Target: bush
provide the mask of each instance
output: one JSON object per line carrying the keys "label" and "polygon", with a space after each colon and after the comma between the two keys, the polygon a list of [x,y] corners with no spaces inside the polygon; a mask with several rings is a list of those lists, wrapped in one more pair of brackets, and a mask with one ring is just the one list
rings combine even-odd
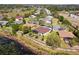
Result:
{"label": "bush", "polygon": [[39,36],[35,36],[36,40],[38,37]]}
{"label": "bush", "polygon": [[51,32],[48,36],[46,42],[47,45],[54,47],[60,47],[61,41],[59,37],[56,32]]}
{"label": "bush", "polygon": [[78,45],[79,41],[75,36],[74,38],[70,40],[71,45],[73,46]]}
{"label": "bush", "polygon": [[62,23],[66,25],[71,26],[71,23],[67,20],[63,20],[63,22]]}

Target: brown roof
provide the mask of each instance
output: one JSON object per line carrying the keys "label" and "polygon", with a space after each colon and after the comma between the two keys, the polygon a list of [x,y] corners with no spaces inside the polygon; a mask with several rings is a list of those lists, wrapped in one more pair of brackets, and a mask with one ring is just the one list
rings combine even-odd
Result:
{"label": "brown roof", "polygon": [[43,34],[50,31],[51,30],[47,27],[42,27],[42,26],[34,30],[37,31],[39,33],[43,33]]}
{"label": "brown roof", "polygon": [[23,25],[25,26],[32,27],[37,25],[35,24],[30,24],[28,23]]}
{"label": "brown roof", "polygon": [[27,24],[22,25],[26,27],[31,27],[31,29],[35,29],[41,26],[36,24],[27,23]]}
{"label": "brown roof", "polygon": [[24,17],[22,16],[17,16],[16,19],[20,19]]}
{"label": "brown roof", "polygon": [[59,35],[60,37],[64,37],[73,38],[74,36],[75,35],[71,32],[65,31],[67,30],[61,30],[63,31],[59,31]]}

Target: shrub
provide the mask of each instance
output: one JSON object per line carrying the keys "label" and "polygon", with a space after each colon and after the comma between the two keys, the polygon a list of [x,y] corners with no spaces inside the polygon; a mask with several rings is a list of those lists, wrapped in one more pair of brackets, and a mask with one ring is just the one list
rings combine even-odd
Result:
{"label": "shrub", "polygon": [[46,42],[47,45],[54,47],[60,47],[61,40],[60,39],[56,32],[51,32],[48,36]]}

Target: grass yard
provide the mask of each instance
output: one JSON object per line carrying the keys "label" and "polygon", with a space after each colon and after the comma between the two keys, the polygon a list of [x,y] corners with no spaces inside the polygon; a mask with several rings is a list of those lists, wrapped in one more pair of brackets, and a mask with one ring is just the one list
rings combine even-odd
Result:
{"label": "grass yard", "polygon": [[58,23],[59,20],[56,18],[51,19],[54,21],[52,21],[54,26],[56,25],[60,25]]}

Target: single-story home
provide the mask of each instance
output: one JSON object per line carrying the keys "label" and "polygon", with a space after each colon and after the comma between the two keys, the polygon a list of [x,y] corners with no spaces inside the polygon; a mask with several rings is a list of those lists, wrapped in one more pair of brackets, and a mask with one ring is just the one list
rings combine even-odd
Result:
{"label": "single-story home", "polygon": [[40,14],[41,8],[37,8],[36,12],[33,14],[36,15]]}
{"label": "single-story home", "polygon": [[16,20],[15,18],[16,21],[24,19],[23,18],[23,16],[16,16]]}
{"label": "single-story home", "polygon": [[37,28],[41,26],[36,24],[31,23],[27,23],[22,26],[32,27],[30,28],[32,29]]}
{"label": "single-story home", "polygon": [[44,19],[44,22],[47,23],[51,24],[51,20]]}
{"label": "single-story home", "polygon": [[43,19],[48,20],[52,20],[53,16],[47,16]]}
{"label": "single-story home", "polygon": [[19,21],[14,21],[15,24],[22,24],[23,22],[23,20],[17,20]]}
{"label": "single-story home", "polygon": [[27,22],[33,24],[37,24],[38,26],[39,22],[35,20],[32,21]]}
{"label": "single-story home", "polygon": [[33,27],[37,25],[35,24],[27,23],[22,26],[24,26]]}
{"label": "single-story home", "polygon": [[77,20],[79,17],[79,16],[78,16],[74,14],[70,14],[70,17],[74,19],[71,20]]}
{"label": "single-story home", "polygon": [[2,25],[2,26],[7,24],[9,22],[7,21],[0,21],[0,25]]}
{"label": "single-story home", "polygon": [[44,9],[47,15],[51,15],[50,9],[49,11],[46,7],[45,9]]}
{"label": "single-story home", "polygon": [[66,29],[58,25],[54,25],[53,28],[53,30],[57,31],[61,30],[65,30]]}
{"label": "single-story home", "polygon": [[45,35],[49,33],[51,30],[51,28],[43,26],[41,26],[37,28],[33,31],[41,35]]}
{"label": "single-story home", "polygon": [[39,19],[42,20],[46,23],[52,24],[51,23],[51,22],[53,18],[53,16],[47,16],[44,18]]}
{"label": "single-story home", "polygon": [[60,30],[62,31],[58,31],[60,38],[65,39],[63,40],[68,40],[73,38],[74,36],[75,35],[71,32],[64,30]]}

